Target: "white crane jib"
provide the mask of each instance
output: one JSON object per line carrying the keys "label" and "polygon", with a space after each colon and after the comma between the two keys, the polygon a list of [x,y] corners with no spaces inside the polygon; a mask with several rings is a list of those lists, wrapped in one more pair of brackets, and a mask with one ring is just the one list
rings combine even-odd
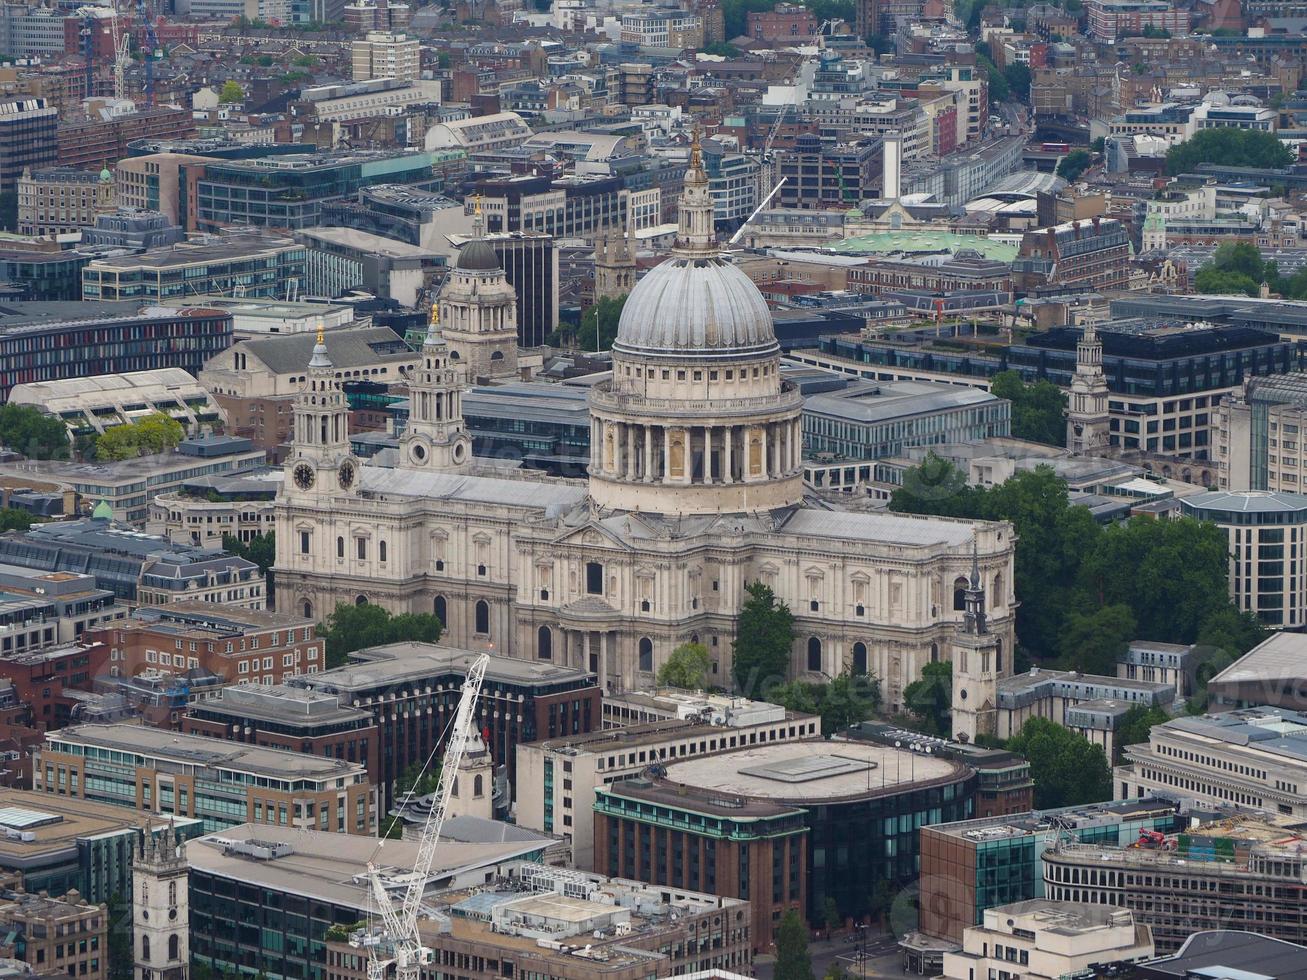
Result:
{"label": "white crane jib", "polygon": [[417,917],[424,890],[433,866],[436,850],[462,759],[474,734],[476,704],[490,658],[483,654],[478,657],[467,673],[447,744],[433,805],[428,814],[420,839],[417,857],[411,875],[401,876],[407,882],[402,891],[402,900],[397,903],[392,897],[380,872],[374,863],[369,863],[368,876],[373,896],[383,920],[385,935],[380,944],[369,944],[368,980],[384,978],[388,961],[381,958],[384,946],[393,954],[396,980],[418,980],[421,965],[431,953],[422,946],[418,930]]}

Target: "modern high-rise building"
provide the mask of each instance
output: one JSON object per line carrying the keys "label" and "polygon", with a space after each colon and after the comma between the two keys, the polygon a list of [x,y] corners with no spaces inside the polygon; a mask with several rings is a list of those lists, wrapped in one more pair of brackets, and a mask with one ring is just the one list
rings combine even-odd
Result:
{"label": "modern high-rise building", "polygon": [[42,98],[0,102],[0,194],[16,191],[18,180],[26,169],[33,170],[52,165],[56,162],[57,152],[56,134],[58,122],[58,111]]}
{"label": "modern high-rise building", "polygon": [[362,81],[378,78],[391,78],[403,81],[413,81],[418,79],[420,70],[420,41],[404,34],[384,31],[369,31],[363,39],[353,41],[351,48],[353,81]]}
{"label": "modern high-rise building", "polygon": [[548,235],[514,232],[488,235],[485,239],[497,256],[507,279],[517,295],[517,314],[518,346],[530,348],[544,346],[547,337],[557,329],[559,321],[559,294],[560,288],[558,254],[553,237]]}

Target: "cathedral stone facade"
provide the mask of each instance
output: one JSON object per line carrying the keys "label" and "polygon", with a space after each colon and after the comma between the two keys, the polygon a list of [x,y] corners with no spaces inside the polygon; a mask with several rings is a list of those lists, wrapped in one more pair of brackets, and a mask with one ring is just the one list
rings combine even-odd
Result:
{"label": "cathedral stone facade", "polygon": [[597,384],[590,395],[593,432],[589,482],[557,481],[533,474],[489,475],[455,454],[464,439],[445,302],[440,317],[445,336],[433,325],[411,385],[419,426],[393,469],[363,465],[349,453],[348,412],[322,344],[316,351],[296,406],[296,438],[276,508],[278,596],[301,614],[324,619],[337,603],[379,603],[396,612],[434,612],[443,620],[450,644],[592,669],[606,691],[647,688],[674,647],[686,641],[703,642],[713,656],[711,683],[729,687],[735,622],[750,582],[766,583],[796,616],[790,676],[814,679],[850,671],[877,675],[891,707],[930,660],[952,659],[969,592],[982,588],[989,599],[987,627],[998,673],[1012,660],[1014,535],[1009,524],[867,513],[805,494],[801,478],[800,394],[779,375],[780,354],[768,309],[753,282],[719,253],[707,180],[696,150],[687,173],[674,254],[632,288],[620,320],[612,377]]}

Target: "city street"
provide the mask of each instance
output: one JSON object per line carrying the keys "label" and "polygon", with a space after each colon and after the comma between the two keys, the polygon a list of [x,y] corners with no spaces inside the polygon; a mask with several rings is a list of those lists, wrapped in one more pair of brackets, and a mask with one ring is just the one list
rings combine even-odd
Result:
{"label": "city street", "polygon": [[[856,937],[840,935],[832,940],[813,940],[809,944],[813,973],[816,978],[823,977],[833,962],[837,962],[850,976],[898,978],[905,977],[896,938],[889,934],[875,934],[869,936],[865,947],[866,957],[862,962],[858,962]],[[758,955],[754,962],[754,976],[760,980],[773,980],[775,960],[774,955]]]}

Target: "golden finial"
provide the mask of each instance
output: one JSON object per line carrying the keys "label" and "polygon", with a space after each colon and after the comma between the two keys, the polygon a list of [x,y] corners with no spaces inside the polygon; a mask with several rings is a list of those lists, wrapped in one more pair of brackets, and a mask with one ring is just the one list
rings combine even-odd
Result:
{"label": "golden finial", "polygon": [[430,324],[434,326],[439,324],[439,309],[438,302],[433,302],[431,310]]}
{"label": "golden finial", "polygon": [[482,215],[481,196],[479,192],[474,195],[474,215],[478,217]]}
{"label": "golden finial", "polygon": [[324,333],[324,328],[322,324],[319,324],[317,329],[316,344],[320,346],[325,346]]}
{"label": "golden finial", "polygon": [[700,126],[696,123],[693,130],[690,158],[690,169],[701,169],[702,163],[701,153]]}

